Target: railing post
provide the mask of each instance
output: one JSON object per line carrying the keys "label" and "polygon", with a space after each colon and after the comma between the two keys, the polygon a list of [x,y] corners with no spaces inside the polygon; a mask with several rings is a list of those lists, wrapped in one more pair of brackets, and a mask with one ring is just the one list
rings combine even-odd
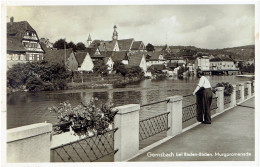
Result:
{"label": "railing post", "polygon": [[35,162],[50,162],[51,133],[52,129],[52,124],[48,123],[39,123],[35,124],[30,124],[32,125],[23,126],[7,130],[7,162],[21,162],[19,163],[26,162],[30,163]]}
{"label": "railing post", "polygon": [[255,80],[253,80],[252,83],[253,87],[251,87],[251,91],[252,93],[252,89],[253,89],[253,93],[250,94],[253,95],[251,96],[255,95]]}
{"label": "railing post", "polygon": [[168,125],[170,128],[167,132],[167,136],[174,136],[180,133],[181,133],[182,129],[182,101],[183,97],[181,96],[171,96],[173,97],[168,97],[167,100],[169,100],[167,104],[167,112],[171,112],[170,113],[168,116]]}
{"label": "railing post", "polygon": [[114,150],[118,149],[118,150],[114,156],[114,160],[115,162],[122,161],[126,160],[131,157],[138,153],[139,149],[139,118],[140,104],[129,104],[127,105],[121,106],[114,108],[119,111],[118,112],[115,116],[114,120],[114,124],[115,128],[118,128],[114,135]]}
{"label": "railing post", "polygon": [[244,100],[244,84],[243,83],[239,83],[240,97],[240,101],[239,102],[245,101]]}
{"label": "railing post", "polygon": [[233,86],[233,90],[231,96],[231,102],[230,107],[232,107],[236,106],[236,85],[234,84],[235,85],[231,85]]}
{"label": "railing post", "polygon": [[224,111],[224,87],[217,87],[216,90],[216,97],[218,97],[217,100],[217,105],[218,107],[216,111],[218,113],[220,113]]}
{"label": "railing post", "polygon": [[251,97],[251,81],[247,81],[246,84],[247,89],[248,87],[248,92],[247,99]]}

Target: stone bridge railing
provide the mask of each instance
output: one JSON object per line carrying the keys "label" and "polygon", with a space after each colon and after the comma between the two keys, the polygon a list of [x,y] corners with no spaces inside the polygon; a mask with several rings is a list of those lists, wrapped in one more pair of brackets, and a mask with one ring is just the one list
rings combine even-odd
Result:
{"label": "stone bridge railing", "polygon": [[[126,161],[131,159],[138,155],[139,155],[177,135],[199,124],[200,123],[194,123],[188,127],[183,128],[183,109],[182,102],[184,97],[176,95],[159,102],[167,102],[167,111],[163,114],[149,118],[140,121],[139,118],[140,104],[130,104],[117,107],[118,112],[114,120],[114,127],[118,130],[114,133],[113,142],[113,149],[117,150],[114,154],[114,161]],[[50,155],[52,139],[51,134],[52,128],[52,124],[48,123],[40,123],[7,130],[7,162],[51,162],[51,155]],[[233,85],[234,89],[230,97],[226,98],[224,95],[224,87],[218,87],[215,95],[216,105],[213,109],[217,112],[213,116],[213,117],[230,109],[250,98],[254,96],[255,82],[248,81],[245,83],[241,83],[238,85]],[[140,150],[139,148],[140,136],[140,128],[144,134],[146,131],[150,131],[145,137],[149,137],[157,132],[166,131],[166,136],[165,138],[146,147]],[[162,126],[161,130],[154,126]],[[190,110],[194,110],[194,107],[190,106]],[[156,131],[151,132],[153,127]],[[187,107],[185,110],[189,110]],[[144,126],[141,129],[140,126]]]}

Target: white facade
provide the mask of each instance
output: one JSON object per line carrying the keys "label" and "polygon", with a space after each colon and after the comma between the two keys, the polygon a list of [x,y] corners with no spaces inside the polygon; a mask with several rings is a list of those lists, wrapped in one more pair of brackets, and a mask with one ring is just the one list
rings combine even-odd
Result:
{"label": "white facade", "polygon": [[237,70],[235,63],[232,61],[211,61],[210,64],[211,69],[214,70]]}
{"label": "white facade", "polygon": [[112,71],[113,69],[114,62],[113,61],[111,58],[112,57],[109,57],[107,63],[106,64],[108,68],[109,71]]}
{"label": "white facade", "polygon": [[147,67],[149,67],[153,65],[159,65],[166,64],[166,60],[164,59],[163,55],[159,55],[158,59],[156,60],[157,59],[148,60],[147,63]]}
{"label": "white facade", "polygon": [[94,64],[88,52],[87,55],[86,55],[84,60],[83,61],[81,65],[82,66],[78,68],[78,71],[93,71],[94,65]]}
{"label": "white facade", "polygon": [[145,73],[147,72],[147,66],[145,58],[145,57],[143,54],[139,67],[142,68]]}
{"label": "white facade", "polygon": [[126,65],[128,65],[129,61],[127,60],[122,60],[121,62]]}
{"label": "white facade", "polygon": [[209,58],[205,56],[206,57],[200,57],[196,58],[195,63],[195,68],[197,69],[201,69],[203,71],[209,71],[210,69],[210,63]]}

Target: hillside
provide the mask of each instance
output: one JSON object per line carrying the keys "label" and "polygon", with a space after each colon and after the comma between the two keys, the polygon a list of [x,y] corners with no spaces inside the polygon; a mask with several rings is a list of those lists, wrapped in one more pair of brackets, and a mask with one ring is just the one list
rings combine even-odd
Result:
{"label": "hillside", "polygon": [[[229,48],[217,49],[208,49],[198,48],[194,46],[170,46],[171,52],[173,54],[179,56],[191,57],[197,54],[198,53],[202,53],[215,56],[222,54],[230,56],[234,59],[237,60],[253,60],[255,57],[255,46],[253,45],[249,45],[245,46],[242,46]],[[155,46],[156,51],[160,51],[164,46]]]}

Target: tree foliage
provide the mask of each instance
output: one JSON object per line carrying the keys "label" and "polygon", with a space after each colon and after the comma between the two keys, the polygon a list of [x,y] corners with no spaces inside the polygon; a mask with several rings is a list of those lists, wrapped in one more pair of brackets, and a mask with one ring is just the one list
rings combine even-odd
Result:
{"label": "tree foliage", "polygon": [[77,48],[75,44],[71,41],[71,42],[68,43],[66,48],[72,48],[75,53],[77,50]]}
{"label": "tree foliage", "polygon": [[76,48],[77,52],[79,50],[85,50],[86,48],[85,44],[81,42],[80,42],[76,44]]}
{"label": "tree foliage", "polygon": [[255,65],[253,64],[244,64],[241,62],[239,62],[238,65],[238,67],[242,73],[243,72],[254,73],[255,71]]}
{"label": "tree foliage", "polygon": [[146,45],[146,50],[149,51],[154,51],[155,49],[153,45],[149,43]]}
{"label": "tree foliage", "polygon": [[117,73],[121,74],[122,76],[126,76],[127,72],[127,70],[124,64],[120,61],[115,61],[113,66],[113,70]]}
{"label": "tree foliage", "polygon": [[66,39],[60,39],[58,40],[55,42],[54,41],[53,47],[59,49],[65,49],[65,45],[67,49],[67,45],[68,45],[66,41]]}
{"label": "tree foliage", "polygon": [[7,71],[7,86],[12,89],[24,90],[25,88],[29,90],[30,91],[53,90],[65,89],[67,87],[66,83],[66,79],[70,77],[70,72],[65,69],[65,67],[57,63],[49,63],[45,61],[40,61],[42,62],[36,62],[20,63],[16,64],[11,68]]}
{"label": "tree foliage", "polygon": [[103,60],[98,60],[94,62],[94,66],[93,71],[95,74],[100,74],[98,75],[104,76],[108,75],[108,68],[106,64],[105,64]]}
{"label": "tree foliage", "polygon": [[66,46],[66,49],[71,48],[72,48],[74,52],[78,51],[79,50],[85,50],[86,48],[85,44],[81,42],[78,42],[76,45],[75,43],[71,41],[68,43],[67,44],[66,39],[60,39],[56,41],[53,45],[54,48],[61,49],[65,49]]}

